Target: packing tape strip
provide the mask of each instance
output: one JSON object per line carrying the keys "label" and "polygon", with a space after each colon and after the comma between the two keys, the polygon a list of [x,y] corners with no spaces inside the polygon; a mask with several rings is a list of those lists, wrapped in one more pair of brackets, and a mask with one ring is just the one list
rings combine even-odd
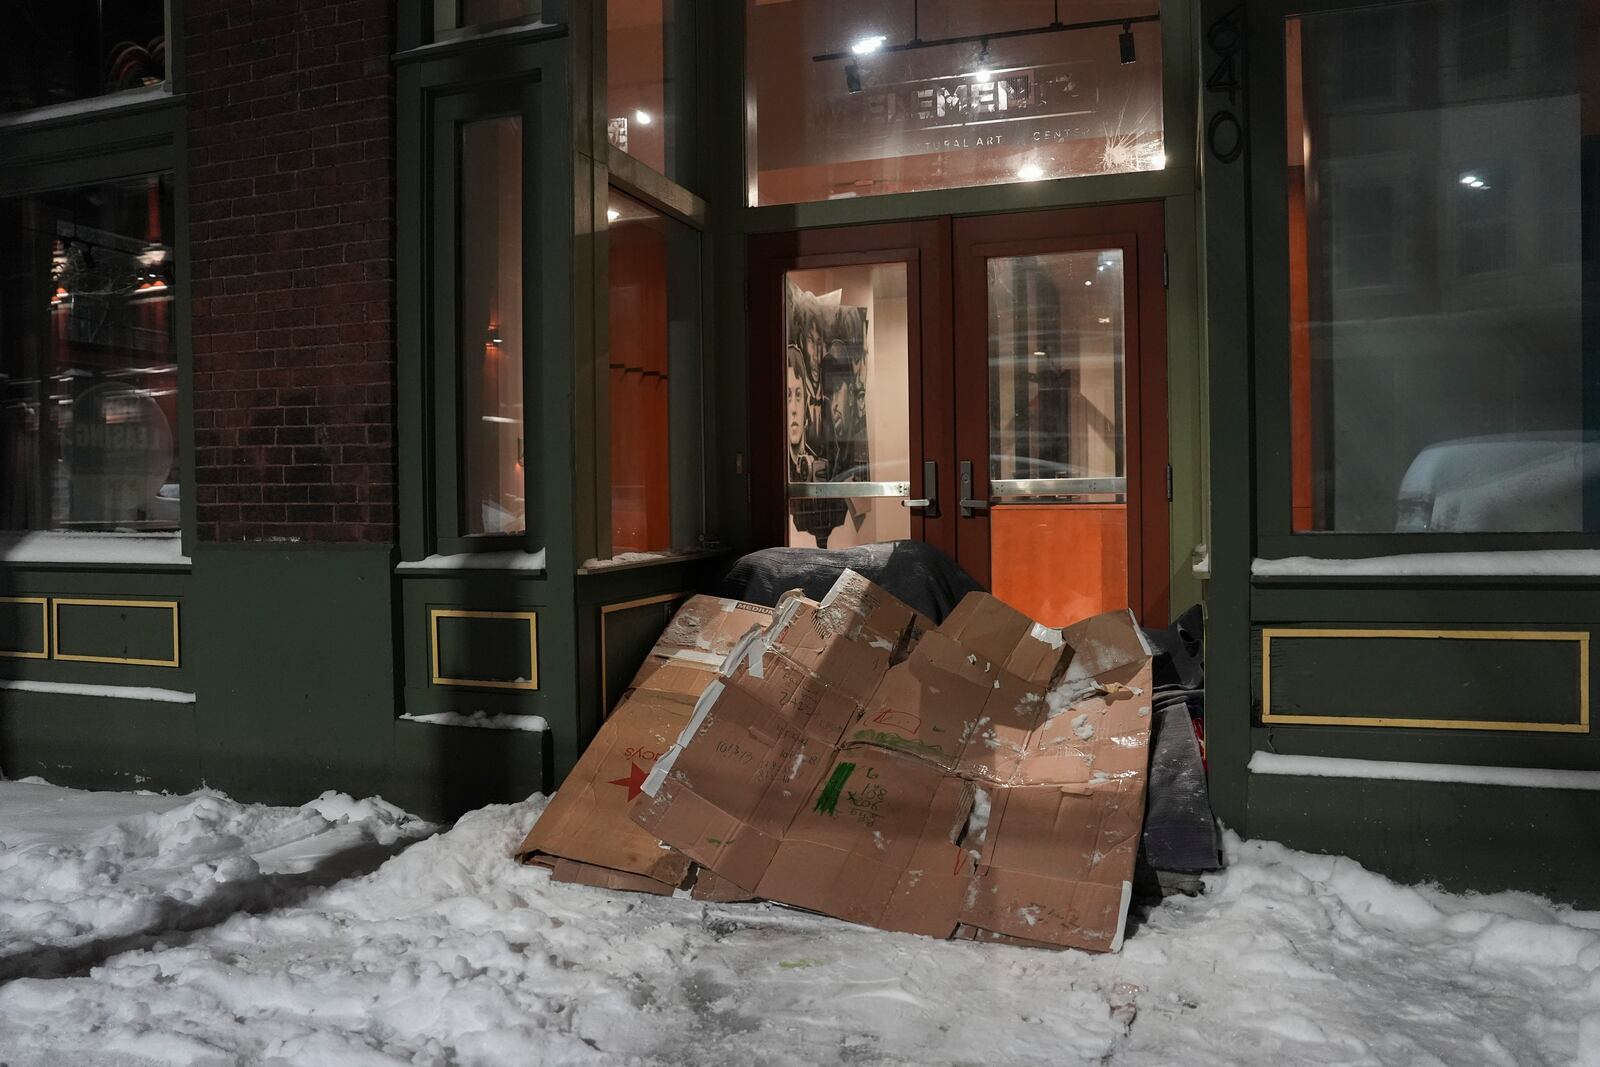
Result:
{"label": "packing tape strip", "polygon": [[1062,648],[1064,643],[1061,630],[1034,623],[1030,631],[1030,635],[1054,650]]}
{"label": "packing tape strip", "polygon": [[725,688],[721,680],[713,680],[700,697],[689,720],[673,746],[658,759],[641,787],[641,791],[655,798],[680,753],[698,731],[716,700]]}

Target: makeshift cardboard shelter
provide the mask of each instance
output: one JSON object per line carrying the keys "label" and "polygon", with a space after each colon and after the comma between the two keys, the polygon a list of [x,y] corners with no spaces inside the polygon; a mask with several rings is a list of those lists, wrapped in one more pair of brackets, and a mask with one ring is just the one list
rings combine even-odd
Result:
{"label": "makeshift cardboard shelter", "polygon": [[888,929],[919,933],[1109,950],[1120,948],[1142,818],[1151,714],[1151,651],[1127,612],[1098,616],[1060,631],[1040,626],[987,594],[971,593],[938,628],[851,571],[820,604],[794,599],[768,629],[747,635],[700,699],[678,743],[655,764],[632,808],[635,821],[686,856],[757,896]]}
{"label": "makeshift cardboard shelter", "polygon": [[519,850],[524,861],[549,865],[557,879],[664,894],[692,883],[702,898],[760,897],[896,931],[1107,951],[1121,946],[1143,813],[1151,717],[1151,651],[1127,612],[1098,616],[1062,630],[1043,627],[984,593],[973,593],[938,627],[854,572],[847,572],[821,603],[791,597],[779,611],[697,596],[680,611],[619,706]]}

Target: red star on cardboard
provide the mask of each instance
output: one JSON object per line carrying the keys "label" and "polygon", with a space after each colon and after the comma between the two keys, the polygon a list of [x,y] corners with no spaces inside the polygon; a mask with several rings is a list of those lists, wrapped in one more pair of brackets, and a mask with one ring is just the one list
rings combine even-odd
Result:
{"label": "red star on cardboard", "polygon": [[625,786],[628,790],[628,797],[630,801],[642,792],[642,788],[647,776],[647,772],[635,763],[630,763],[631,772],[627,778],[612,780],[607,784]]}

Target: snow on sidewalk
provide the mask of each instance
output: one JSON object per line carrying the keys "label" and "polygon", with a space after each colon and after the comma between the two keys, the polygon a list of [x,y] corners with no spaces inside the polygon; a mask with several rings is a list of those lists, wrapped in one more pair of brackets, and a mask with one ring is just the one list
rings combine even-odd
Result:
{"label": "snow on sidewalk", "polygon": [[[1574,912],[1525,895],[1467,896],[1396,886],[1348,860],[1229,840],[1230,865],[1201,898],[1169,900],[1149,914],[1118,957],[982,946],[890,934],[768,905],[710,905],[561,885],[508,859],[544,801],[472,812],[450,830],[409,846],[371,873],[285,895],[282,887],[366,847],[397,847],[426,828],[387,805],[330,794],[300,809],[239,805],[211,792],[183,798],[81,793],[38,784],[0,783],[0,958],[31,959],[137,935],[144,947],[85,960],[78,976],[15,978],[0,985],[0,1061],[9,1065],[276,1064],[1047,1064],[1600,1064],[1600,913]],[[161,929],[168,908],[215,923]],[[225,918],[205,902],[256,909]],[[226,885],[265,887],[228,897]]]}

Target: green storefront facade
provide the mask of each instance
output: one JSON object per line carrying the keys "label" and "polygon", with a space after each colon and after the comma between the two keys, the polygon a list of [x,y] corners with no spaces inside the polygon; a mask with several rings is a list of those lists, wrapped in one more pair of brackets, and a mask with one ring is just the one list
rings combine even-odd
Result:
{"label": "green storefront facade", "polygon": [[[296,5],[167,3],[165,64],[155,84],[85,107],[57,104],[0,118],[0,203],[55,203],[54,191],[166,176],[161,285],[169,286],[173,516],[169,523],[53,523],[48,501],[11,526],[0,583],[0,771],[92,788],[222,789],[240,799],[298,803],[325,789],[372,794],[436,817],[558,786],[678,604],[748,550],[785,541],[775,453],[779,352],[765,274],[892,259],[907,264],[916,375],[932,380],[941,350],[956,386],[922,386],[904,496],[937,499],[908,529],[966,561],[962,530],[999,519],[1002,496],[973,501],[955,450],[974,401],[959,367],[984,353],[936,340],[932,324],[962,313],[960,257],[1035,221],[1070,234],[1152,211],[1159,241],[1140,231],[1142,346],[1160,354],[1136,469],[1119,467],[1122,499],[1147,498],[1135,521],[1144,605],[1206,605],[1206,743],[1215,813],[1239,834],[1349,855],[1404,880],[1532,890],[1592,904],[1600,847],[1600,752],[1590,730],[1591,640],[1600,621],[1600,479],[1584,478],[1599,397],[1599,17],[1593,4],[1221,2],[808,5],[832,43],[795,42],[796,56],[746,54],[798,0],[704,2],[352,3],[309,16]],[[843,103],[892,128],[904,100],[944,102],[939,62],[987,88],[991,54],[1011,103],[1104,117],[1096,72],[1143,77],[1158,99],[1159,160],[1111,158],[1124,126],[1099,130],[1107,165],[1030,174],[967,130],[877,177],[870,135],[827,129],[768,167],[767,68],[792,71],[797,97],[825,70]],[[660,96],[618,107],[622,32],[649,32]],[[1532,467],[1551,508],[1512,522],[1474,492]],[[72,299],[93,305],[70,248],[85,224],[50,208]],[[639,321],[664,322],[654,365],[617,356]],[[663,267],[654,296],[618,283],[644,247]],[[1396,502],[1433,472],[1432,515],[1414,523]],[[544,729],[466,728],[436,718],[481,713]],[[622,458],[645,465],[643,498],[618,492]],[[26,305],[0,343],[32,353]],[[1078,60],[1079,41],[1108,44],[1113,60]],[[11,293],[46,263],[8,265]],[[644,244],[619,246],[616,230],[638,219]],[[883,36],[861,53],[849,48],[875,19]],[[887,62],[921,65],[890,89]]]}

